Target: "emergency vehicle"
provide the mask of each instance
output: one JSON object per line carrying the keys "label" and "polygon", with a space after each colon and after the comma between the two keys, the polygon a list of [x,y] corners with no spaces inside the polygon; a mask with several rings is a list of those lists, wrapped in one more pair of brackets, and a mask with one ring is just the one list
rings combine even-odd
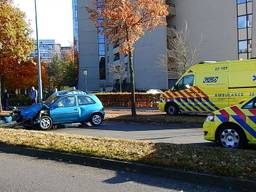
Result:
{"label": "emergency vehicle", "polygon": [[256,143],[256,97],[242,104],[235,105],[216,111],[212,114],[208,116],[203,126],[204,132],[204,139],[210,141],[214,141],[220,144],[226,148],[235,148],[242,147],[249,143],[250,144]]}
{"label": "emergency vehicle", "polygon": [[159,106],[160,111],[165,112],[170,115],[176,115],[179,113],[207,113],[236,104],[249,98],[256,96],[256,60],[244,60],[242,61],[234,61],[214,62],[201,64],[197,64],[188,69],[180,78],[172,89],[165,92],[161,95]]}

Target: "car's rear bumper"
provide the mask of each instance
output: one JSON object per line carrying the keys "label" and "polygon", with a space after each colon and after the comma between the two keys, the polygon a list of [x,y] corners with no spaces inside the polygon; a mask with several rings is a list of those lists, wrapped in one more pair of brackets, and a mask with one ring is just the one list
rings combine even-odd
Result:
{"label": "car's rear bumper", "polygon": [[210,121],[208,121],[204,123],[203,127],[204,135],[204,139],[210,141],[215,141],[215,133],[216,129],[215,127],[215,123]]}
{"label": "car's rear bumper", "polygon": [[159,102],[158,105],[158,107],[161,112],[165,112],[165,108],[166,102]]}

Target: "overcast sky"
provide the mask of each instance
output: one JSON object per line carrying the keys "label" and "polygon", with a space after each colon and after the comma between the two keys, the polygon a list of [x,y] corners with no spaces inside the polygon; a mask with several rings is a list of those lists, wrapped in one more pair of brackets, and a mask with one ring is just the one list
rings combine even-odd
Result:
{"label": "overcast sky", "polygon": [[[72,44],[73,40],[73,34],[72,11],[72,0],[37,0],[38,14],[39,35],[39,39],[55,39],[57,43],[61,43],[62,46],[67,46]],[[17,5],[20,9],[26,13],[27,19],[30,23],[34,32],[35,32],[35,21],[34,16],[35,18],[34,7],[34,0],[14,0],[15,5]],[[33,33],[33,37],[35,37],[35,33]]]}

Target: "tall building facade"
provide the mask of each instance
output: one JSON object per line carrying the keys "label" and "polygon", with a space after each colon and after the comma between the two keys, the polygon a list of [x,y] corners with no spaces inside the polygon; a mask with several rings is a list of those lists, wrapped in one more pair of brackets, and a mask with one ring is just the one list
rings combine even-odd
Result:
{"label": "tall building facade", "polygon": [[[96,28],[90,19],[88,14],[85,9],[86,6],[91,5],[92,0],[77,0],[76,8],[78,13],[77,15],[78,21],[78,30],[79,62],[79,82],[78,87],[83,90],[87,90],[96,91],[113,87],[115,80],[109,69],[111,65],[116,64],[121,62],[125,65],[127,65],[127,57],[121,56],[118,49],[118,45],[107,45],[104,37],[100,32],[102,28]],[[167,88],[168,80],[168,74],[165,66],[159,64],[160,57],[166,55],[167,39],[166,32],[166,28],[163,27],[146,34],[136,45],[133,59],[135,64],[136,86],[137,89],[142,90],[153,88],[160,88],[164,89]],[[126,75],[123,82],[128,82],[129,80],[128,75]],[[97,6],[101,6],[100,1]],[[127,68],[127,74],[128,74],[128,66]]]}
{"label": "tall building facade", "polygon": [[[169,80],[169,86],[175,82],[178,76],[175,72],[175,63],[172,70],[168,71],[166,65],[168,59],[162,59],[167,57],[167,29],[172,28],[178,31],[184,31],[187,26],[189,33],[188,41],[191,48],[197,50],[197,56],[195,63],[206,61],[218,61],[229,60],[248,59],[256,57],[256,37],[252,36],[256,33],[256,20],[255,16],[256,8],[256,0],[167,0],[167,3],[170,7],[170,14],[167,18],[168,27],[160,27],[151,32],[147,32],[144,37],[139,40],[135,47],[134,58],[136,78],[136,88],[140,90],[145,90],[151,88],[167,89]],[[115,80],[109,70],[110,65],[120,63],[127,65],[127,57],[119,54],[118,45],[106,45],[104,36],[99,33],[100,29],[96,29],[93,23],[90,21],[89,16],[84,7],[91,4],[91,0],[77,0],[77,6],[78,40],[80,60],[79,88],[90,90],[99,90],[104,87],[111,86]],[[127,82],[129,75],[127,66]]]}
{"label": "tall building facade", "polygon": [[73,31],[74,41],[73,39],[74,43],[74,47],[75,51],[79,52],[78,36],[78,6],[77,2],[78,4],[77,0],[72,0],[72,4],[73,16]]}
{"label": "tall building facade", "polygon": [[[53,57],[56,55],[59,55],[57,56],[61,57],[61,45],[55,43],[55,40],[49,39],[45,39],[43,40],[39,40],[40,55],[41,61],[50,62],[51,62]],[[35,50],[32,54],[31,56],[33,57],[37,57],[37,50]]]}

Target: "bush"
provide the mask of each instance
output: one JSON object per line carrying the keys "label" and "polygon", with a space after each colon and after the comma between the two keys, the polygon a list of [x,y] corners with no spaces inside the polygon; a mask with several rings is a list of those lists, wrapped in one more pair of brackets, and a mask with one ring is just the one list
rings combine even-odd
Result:
{"label": "bush", "polygon": [[23,95],[11,95],[9,101],[9,105],[12,106],[26,106],[31,105],[31,100],[29,96]]}
{"label": "bush", "polygon": [[[129,93],[96,93],[97,96],[102,102],[105,107],[131,107],[131,104],[130,100],[131,94]],[[140,93],[136,93],[136,106],[139,107],[147,107],[145,108],[153,107],[157,107],[157,103],[160,99],[160,94],[152,95],[154,94]]]}

